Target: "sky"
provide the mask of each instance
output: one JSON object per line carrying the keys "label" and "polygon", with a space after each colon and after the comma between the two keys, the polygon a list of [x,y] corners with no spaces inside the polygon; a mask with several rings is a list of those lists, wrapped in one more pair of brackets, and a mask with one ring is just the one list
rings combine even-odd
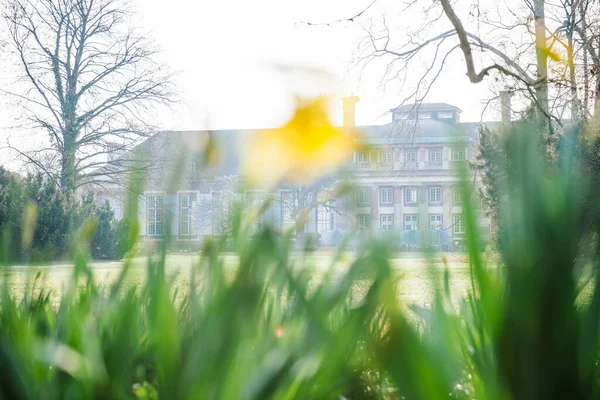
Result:
{"label": "sky", "polygon": [[[211,128],[216,129],[273,127],[284,123],[293,110],[294,95],[330,94],[332,117],[337,124],[342,122],[340,98],[354,93],[360,97],[356,112],[357,125],[386,123],[392,119],[387,110],[398,105],[404,94],[392,84],[385,88],[380,86],[381,70],[369,67],[360,78],[360,68],[354,65],[357,43],[366,35],[359,24],[367,24],[370,17],[378,17],[389,11],[381,2],[372,7],[359,23],[337,23],[332,26],[310,26],[302,22],[325,23],[351,17],[369,5],[372,0],[306,0],[302,1],[280,0],[256,0],[251,2],[242,0],[197,1],[179,0],[134,0],[139,27],[149,31],[162,51],[161,60],[176,72],[182,102],[161,121],[166,128],[181,129]],[[456,57],[429,93],[427,100],[451,103],[463,109],[462,121],[479,121],[490,92],[486,86],[471,84],[465,75],[461,59]],[[324,73],[314,76],[302,69],[318,70]],[[487,118],[496,119],[497,115],[488,113]]]}
{"label": "sky", "polygon": [[[369,6],[372,0],[198,0],[129,0],[134,13],[133,24],[153,39],[160,52],[158,61],[169,67],[175,74],[180,101],[169,110],[158,110],[154,124],[164,130],[233,129],[277,127],[285,123],[294,110],[295,96],[331,95],[331,116],[334,123],[342,124],[341,97],[353,94],[361,98],[356,107],[356,125],[384,124],[391,121],[389,109],[398,106],[407,93],[394,81],[385,86],[380,85],[383,72],[382,65],[371,66],[363,70],[356,65],[356,47],[365,36],[364,28],[370,20],[386,16],[390,22],[393,37],[399,37],[425,20],[418,7],[428,5],[430,1],[419,1],[409,14],[399,10],[400,0],[379,0],[357,22],[310,26],[306,21],[318,24],[347,19]],[[463,109],[461,121],[481,121],[486,100],[494,96],[486,84],[471,84],[466,77],[462,57],[458,53],[449,59],[444,70],[424,101],[450,103]],[[10,136],[11,143],[29,149],[41,146],[44,137],[14,128],[18,112],[7,99],[0,98],[0,139],[4,144]],[[0,75],[0,86],[14,83],[15,66],[4,63]],[[425,65],[416,62],[407,81],[409,86],[417,80]],[[14,166],[14,157],[0,148],[0,164]],[[499,113],[491,107],[482,118],[489,120],[499,119]],[[456,7],[459,13],[466,16],[465,3]]]}

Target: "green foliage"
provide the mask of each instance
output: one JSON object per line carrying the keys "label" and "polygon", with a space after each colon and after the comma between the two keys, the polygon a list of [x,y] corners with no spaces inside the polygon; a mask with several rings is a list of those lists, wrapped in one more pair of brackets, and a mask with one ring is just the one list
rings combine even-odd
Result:
{"label": "green foliage", "polygon": [[21,241],[16,241],[13,243],[9,243],[11,237],[22,238],[22,224],[24,196],[23,189],[17,177],[13,174],[1,167],[0,168],[0,230],[3,235],[6,247],[6,250],[3,256],[4,260],[15,259],[21,254]]}
{"label": "green foliage", "polygon": [[479,129],[479,138],[475,162],[473,166],[480,179],[481,186],[478,190],[478,194],[482,201],[486,215],[490,218],[490,224],[492,228],[491,239],[495,242],[498,238],[498,210],[503,194],[502,189],[505,185],[506,166],[507,162],[506,155],[503,151],[503,142],[506,138],[506,132],[495,132],[486,127],[482,126]]}
{"label": "green foliage", "polygon": [[62,256],[67,250],[69,243],[69,235],[74,222],[78,216],[73,199],[68,197],[58,186],[55,181],[46,178],[40,174],[27,176],[24,183],[25,198],[37,206],[37,216],[32,245],[25,257],[36,261],[53,259]]}
{"label": "green foliage", "polygon": [[[4,232],[7,240],[12,239],[3,258],[14,262],[29,261],[44,261],[62,258],[71,254],[71,245],[78,229],[82,228],[87,220],[93,219],[97,221],[97,228],[91,244],[91,254],[96,258],[120,258],[123,254],[120,248],[119,238],[127,222],[119,222],[115,220],[113,213],[108,204],[97,204],[91,195],[78,199],[61,190],[56,181],[48,179],[41,174],[31,174],[23,179],[0,168],[0,231]],[[37,216],[32,227],[33,233],[30,244],[25,247],[20,239],[22,235],[26,210],[29,204],[34,204]]]}
{"label": "green foliage", "polygon": [[[97,285],[86,260],[86,248],[94,236],[93,225],[85,225],[76,241],[74,276],[58,303],[52,303],[45,287],[34,280],[23,293],[9,293],[9,275],[5,276],[0,304],[0,399],[362,399],[591,399],[599,397],[600,279],[597,200],[588,168],[582,166],[581,141],[576,131],[559,140],[560,155],[552,169],[541,155],[539,142],[525,130],[512,133],[501,145],[507,159],[499,164],[505,178],[498,188],[503,199],[498,205],[501,266],[489,265],[481,255],[474,207],[466,180],[462,185],[473,290],[458,302],[453,302],[448,272],[442,281],[434,280],[435,296],[430,308],[399,304],[398,295],[403,286],[389,260],[390,248],[381,242],[366,242],[342,268],[346,247],[342,243],[321,276],[309,257],[294,252],[291,233],[283,235],[266,226],[253,235],[253,226],[237,206],[232,214],[232,237],[205,242],[197,261],[189,270],[189,287],[175,287],[165,271],[167,239],[158,253],[148,260],[147,280],[137,288],[124,285],[133,260],[126,256],[120,277],[108,289]],[[135,246],[137,199],[135,195],[127,210],[129,230],[123,236],[125,253]],[[222,254],[230,239],[239,264],[227,270]],[[111,224],[97,222],[96,229],[111,229]],[[368,289],[360,296],[355,289],[359,285]]]}
{"label": "green foliage", "polygon": [[97,259],[106,258],[110,259],[116,257],[117,253],[117,245],[116,240],[118,227],[115,222],[114,214],[108,202],[104,202],[96,207],[94,215],[96,219],[95,233],[90,245],[90,251],[93,257]]}

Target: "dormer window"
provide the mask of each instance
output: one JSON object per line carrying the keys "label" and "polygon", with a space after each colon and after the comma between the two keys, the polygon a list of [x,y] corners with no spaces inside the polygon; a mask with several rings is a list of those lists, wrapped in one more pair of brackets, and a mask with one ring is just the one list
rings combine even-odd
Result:
{"label": "dormer window", "polygon": [[393,121],[397,121],[401,120],[404,121],[409,120],[413,120],[415,119],[415,115],[411,113],[404,112],[402,113],[398,112],[394,112],[393,115]]}
{"label": "dormer window", "polygon": [[390,110],[393,114],[393,121],[404,120],[428,120],[428,119],[452,122],[458,122],[460,118],[461,109],[453,105],[445,103],[422,103],[418,104],[405,104]]}

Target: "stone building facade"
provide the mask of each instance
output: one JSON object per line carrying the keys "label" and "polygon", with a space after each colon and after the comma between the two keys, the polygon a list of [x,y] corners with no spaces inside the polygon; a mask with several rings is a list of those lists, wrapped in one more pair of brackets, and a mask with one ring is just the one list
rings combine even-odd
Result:
{"label": "stone building facade", "polygon": [[[162,132],[149,139],[143,146],[153,162],[153,169],[139,198],[139,218],[142,236],[147,240],[157,240],[167,232],[184,242],[200,242],[204,237],[224,233],[230,203],[241,200],[252,207],[270,199],[270,205],[256,223],[269,223],[281,229],[290,228],[299,208],[308,210],[304,233],[317,235],[322,246],[334,246],[344,235],[358,230],[360,235],[386,236],[403,249],[431,247],[449,250],[461,248],[465,237],[465,225],[463,217],[463,194],[460,187],[461,171],[476,183],[477,179],[469,172],[468,163],[473,161],[478,137],[478,123],[460,123],[460,108],[444,103],[423,103],[418,108],[410,105],[391,110],[392,122],[382,125],[357,127],[367,147],[356,152],[338,176],[331,176],[307,188],[283,186],[269,192],[240,189],[238,174],[240,155],[244,148],[244,142],[258,131]],[[97,199],[111,202],[117,218],[122,215],[123,203],[127,193],[120,185],[95,189]],[[201,140],[209,140],[218,148],[222,149],[220,163],[205,168],[202,154],[194,152]],[[353,194],[337,198],[331,197],[329,188],[343,178],[353,183]],[[485,240],[489,232],[489,223],[486,217],[479,217],[478,222]],[[354,122],[353,104],[345,109],[344,123],[350,125]],[[173,161],[184,154],[186,161],[173,173]],[[180,183],[175,187],[171,186],[175,172]]]}

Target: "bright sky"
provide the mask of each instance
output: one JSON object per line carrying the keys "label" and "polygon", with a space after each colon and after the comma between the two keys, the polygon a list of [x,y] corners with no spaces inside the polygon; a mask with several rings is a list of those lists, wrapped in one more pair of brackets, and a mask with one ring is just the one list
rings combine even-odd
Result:
{"label": "bright sky", "polygon": [[[359,69],[352,66],[353,54],[359,40],[365,36],[358,24],[339,24],[334,27],[304,25],[301,21],[328,22],[352,16],[368,5],[372,0],[256,0],[251,2],[243,0],[196,1],[182,0],[136,0],[139,24],[150,31],[163,51],[163,61],[179,72],[178,81],[183,103],[176,108],[174,115],[162,121],[166,128],[197,129],[202,127],[217,128],[251,128],[275,126],[285,121],[293,107],[293,95],[328,93],[339,97],[332,102],[332,115],[337,123],[341,123],[341,103],[338,98],[353,92],[361,98],[357,106],[357,124],[385,123],[391,119],[385,112],[398,104],[403,95],[394,87],[379,88],[380,70],[368,69],[359,82]],[[464,73],[464,65],[449,65],[428,96],[428,100],[451,103],[463,109],[462,121],[479,121],[484,107],[483,100],[491,97],[486,86],[470,84]],[[280,72],[277,66],[317,68],[330,74],[331,79],[315,78],[308,74],[296,73],[291,75]],[[367,16],[380,16],[384,10],[373,7]],[[495,120],[495,112],[485,116]],[[462,58],[457,57],[453,60],[458,64]]]}
{"label": "bright sky", "polygon": [[[371,0],[255,0],[251,2],[246,0],[130,0],[136,15],[134,22],[142,31],[149,32],[162,52],[159,60],[177,72],[177,82],[181,100],[171,111],[159,113],[155,122],[163,129],[215,129],[275,127],[285,122],[293,110],[295,95],[332,94],[332,117],[337,125],[342,123],[340,98],[354,93],[360,97],[356,112],[357,125],[388,123],[392,119],[387,110],[398,105],[406,95],[395,82],[385,87],[380,86],[382,67],[370,67],[362,73],[353,63],[358,42],[366,35],[358,23],[336,24],[332,27],[306,25],[301,21],[328,22],[351,17],[370,4]],[[458,53],[448,61],[444,71],[428,95],[426,101],[451,103],[463,109],[462,121],[479,121],[487,99],[494,97],[487,84],[472,85],[466,77],[462,58]],[[391,30],[393,35],[402,35],[424,19],[417,9],[410,14],[401,14],[397,0],[379,0],[360,21],[364,25],[385,13],[390,19],[397,18]],[[12,129],[17,111],[6,98],[0,98],[0,139],[3,144],[10,135],[12,144],[31,148],[40,148],[43,140],[29,132]],[[0,84],[4,86],[14,81],[15,66],[3,63],[0,75]],[[416,63],[408,81],[414,82],[422,72],[424,65]],[[0,163],[16,168],[13,160],[0,150]],[[500,119],[497,110],[487,111],[484,119]],[[316,75],[302,71],[301,67],[322,72]],[[432,3],[424,1],[415,4],[420,8]],[[462,18],[468,10],[457,9]]]}

